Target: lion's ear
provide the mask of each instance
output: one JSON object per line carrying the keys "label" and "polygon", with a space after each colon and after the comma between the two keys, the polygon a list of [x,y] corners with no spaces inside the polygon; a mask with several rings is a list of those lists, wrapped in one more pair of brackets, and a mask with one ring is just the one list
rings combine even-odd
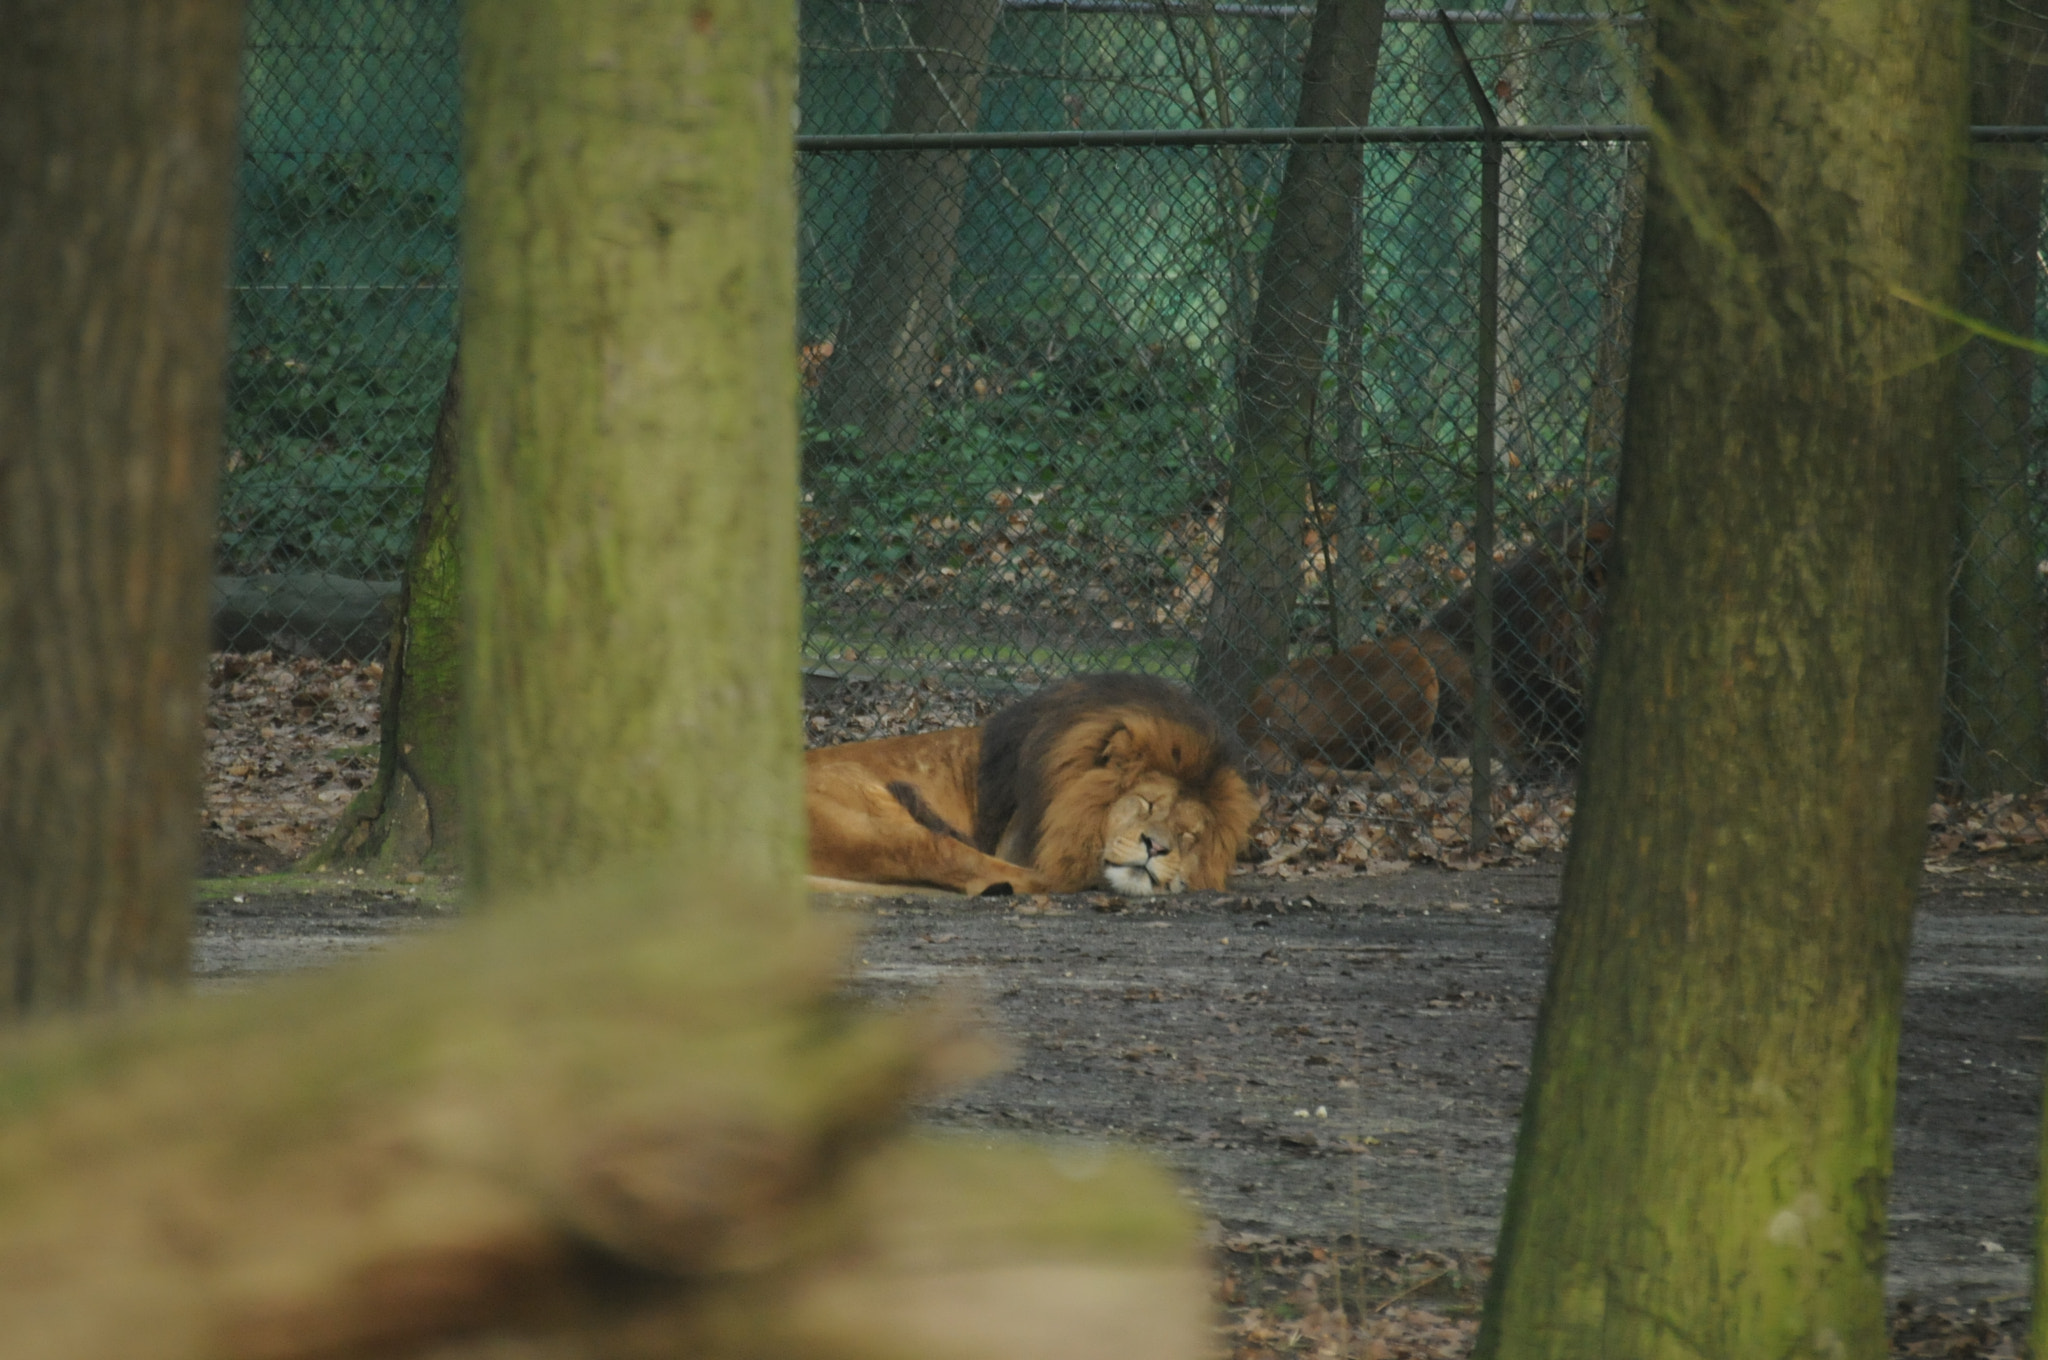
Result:
{"label": "lion's ear", "polygon": [[1095,763],[1099,767],[1124,764],[1133,759],[1135,740],[1127,727],[1119,723],[1106,737],[1097,754]]}

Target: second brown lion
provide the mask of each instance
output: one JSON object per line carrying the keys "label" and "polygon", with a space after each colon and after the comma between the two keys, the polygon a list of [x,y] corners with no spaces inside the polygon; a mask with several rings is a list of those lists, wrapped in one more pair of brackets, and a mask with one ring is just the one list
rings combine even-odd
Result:
{"label": "second brown lion", "polygon": [[[1342,652],[1302,657],[1258,688],[1238,729],[1256,764],[1274,772],[1297,763],[1365,769],[1384,757],[1469,750],[1472,733],[1476,596],[1470,589],[1435,613],[1424,628],[1359,644]],[[1583,736],[1592,648],[1598,636],[1613,528],[1611,514],[1604,508],[1558,518],[1538,531],[1533,542],[1500,566],[1493,585],[1494,748],[1519,766],[1572,761]]]}

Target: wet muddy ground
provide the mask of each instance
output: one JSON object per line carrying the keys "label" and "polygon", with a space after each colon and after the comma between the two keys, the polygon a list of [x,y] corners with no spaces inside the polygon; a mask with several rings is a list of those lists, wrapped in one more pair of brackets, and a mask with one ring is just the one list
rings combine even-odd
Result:
{"label": "wet muddy ground", "polygon": [[[850,985],[885,1004],[936,985],[967,986],[1015,1050],[1012,1069],[930,1107],[933,1123],[1073,1138],[1077,1157],[1106,1138],[1139,1143],[1179,1170],[1222,1241],[1245,1251],[1273,1241],[1337,1242],[1489,1252],[1505,1189],[1559,881],[1555,867],[1453,873],[1431,870],[1139,902],[1096,896],[1038,900],[832,899],[826,906],[865,922]],[[1912,961],[1902,1057],[1891,1267],[1895,1295],[1999,1299],[2023,1293],[2027,1277],[2048,963],[2048,871],[2036,864],[1991,861],[1928,876]],[[225,988],[273,971],[319,964],[453,919],[456,893],[443,879],[400,885],[331,874],[208,881],[195,963],[202,988]]]}

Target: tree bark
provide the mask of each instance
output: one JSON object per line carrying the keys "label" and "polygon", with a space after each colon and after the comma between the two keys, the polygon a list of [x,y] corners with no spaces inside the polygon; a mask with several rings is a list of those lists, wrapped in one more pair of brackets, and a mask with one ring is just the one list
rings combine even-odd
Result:
{"label": "tree bark", "polygon": [[804,838],[798,686],[792,139],[787,115],[795,44],[788,6],[721,1],[653,13],[623,2],[533,1],[471,8],[466,51],[468,79],[463,384],[469,406],[463,495],[470,598],[465,854],[477,890],[564,878],[609,861],[655,855],[728,867],[744,881],[777,883],[798,909]]}
{"label": "tree bark", "polygon": [[[942,1006],[864,1016],[843,997],[843,932],[790,907],[801,868],[796,780],[793,321],[790,116],[794,5],[718,0],[653,11],[630,0],[528,0],[468,7],[470,159],[465,357],[471,532],[484,693],[472,764],[515,786],[469,783],[490,880],[568,876],[577,866],[669,851],[649,870],[605,872],[509,901],[462,930],[308,980],[17,1041],[0,1079],[0,1329],[8,1360],[285,1360],[641,1357],[1167,1360],[1203,1349],[1203,1272],[1187,1213],[1163,1178],[1115,1157],[1082,1175],[1029,1146],[905,1137],[916,1099],[987,1061]],[[589,836],[591,846],[510,846],[519,832]],[[599,787],[607,771],[628,796],[661,801],[662,821]],[[592,818],[625,807],[624,829]]]}
{"label": "tree bark", "polygon": [[1324,564],[1331,614],[1329,625],[1332,655],[1341,654],[1365,640],[1367,515],[1365,449],[1363,434],[1364,281],[1362,235],[1357,233],[1345,244],[1344,271],[1336,308],[1336,427],[1333,452],[1336,469],[1334,521],[1323,528]]}
{"label": "tree bark", "polygon": [[[1973,337],[1963,348],[1958,405],[1959,509],[1956,575],[1951,602],[1948,774],[1970,794],[2030,790],[2048,780],[2048,735],[2044,735],[2039,584],[2028,480],[2035,359],[2025,348]],[[2043,184],[2039,144],[1974,146],[1964,233],[1962,308],[2009,333],[2034,335]],[[2048,111],[2048,14],[2037,1],[1976,0],[1973,15],[1971,122],[1989,125],[2037,124]]]}
{"label": "tree bark", "polygon": [[229,213],[233,178],[240,6],[231,0],[25,0],[7,7],[0,53],[0,480],[0,1016],[101,1004],[181,980],[185,969],[197,827],[203,680],[216,471],[222,430]]}
{"label": "tree bark", "polygon": [[460,760],[460,668],[463,644],[458,466],[461,431],[460,356],[451,364],[431,449],[423,505],[396,608],[381,690],[380,755],[376,779],[353,800],[336,829],[306,862],[312,868],[347,860],[373,860],[388,870],[452,866],[457,862],[461,825],[458,785]]}
{"label": "tree bark", "polygon": [[[1292,611],[1300,591],[1300,538],[1314,424],[1314,408],[1330,329],[1331,309],[1344,277],[1345,237],[1359,230],[1356,212],[1364,172],[1357,146],[1303,143],[1290,148],[1247,347],[1237,375],[1237,436],[1216,589],[1198,663],[1195,688],[1233,726],[1255,686],[1287,662]],[[1364,125],[1368,120],[1385,8],[1384,0],[1320,0],[1312,27],[1296,121],[1299,126]]]}
{"label": "tree bark", "polygon": [[[877,465],[900,459],[914,451],[938,354],[941,324],[957,263],[957,235],[971,153],[958,150],[882,154],[870,196],[862,250],[846,303],[837,352],[823,373],[818,409],[832,441],[820,454]],[[907,46],[888,129],[894,133],[973,131],[978,119],[980,89],[992,36],[1002,10],[1001,0],[922,0],[907,28]],[[842,450],[836,431],[858,427]]]}
{"label": "tree bark", "polygon": [[1608,604],[1563,907],[1479,1357],[1876,1357],[1886,1353],[1881,1266],[1903,970],[1935,761],[1952,485],[1952,385],[1940,319],[1897,295],[1944,304],[1955,295],[1967,102],[1961,0],[1761,0],[1711,7],[1656,0],[1659,58],[1654,147],[1620,493],[1619,572]]}

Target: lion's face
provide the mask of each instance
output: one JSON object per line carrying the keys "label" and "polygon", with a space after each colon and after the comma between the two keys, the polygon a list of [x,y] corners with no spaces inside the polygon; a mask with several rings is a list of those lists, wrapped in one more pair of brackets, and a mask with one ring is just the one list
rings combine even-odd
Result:
{"label": "lion's face", "polygon": [[1186,796],[1179,780],[1153,773],[1115,801],[1106,814],[1101,877],[1108,888],[1124,895],[1137,896],[1185,891],[1189,869],[1210,826],[1210,814],[1199,799]]}
{"label": "lion's face", "polygon": [[1221,889],[1259,811],[1214,715],[1184,690],[1154,677],[1103,674],[1061,682],[994,715],[984,729],[976,816],[984,831],[1000,824],[995,857],[1032,868],[1049,891],[1072,892],[1099,885],[1129,896]]}

